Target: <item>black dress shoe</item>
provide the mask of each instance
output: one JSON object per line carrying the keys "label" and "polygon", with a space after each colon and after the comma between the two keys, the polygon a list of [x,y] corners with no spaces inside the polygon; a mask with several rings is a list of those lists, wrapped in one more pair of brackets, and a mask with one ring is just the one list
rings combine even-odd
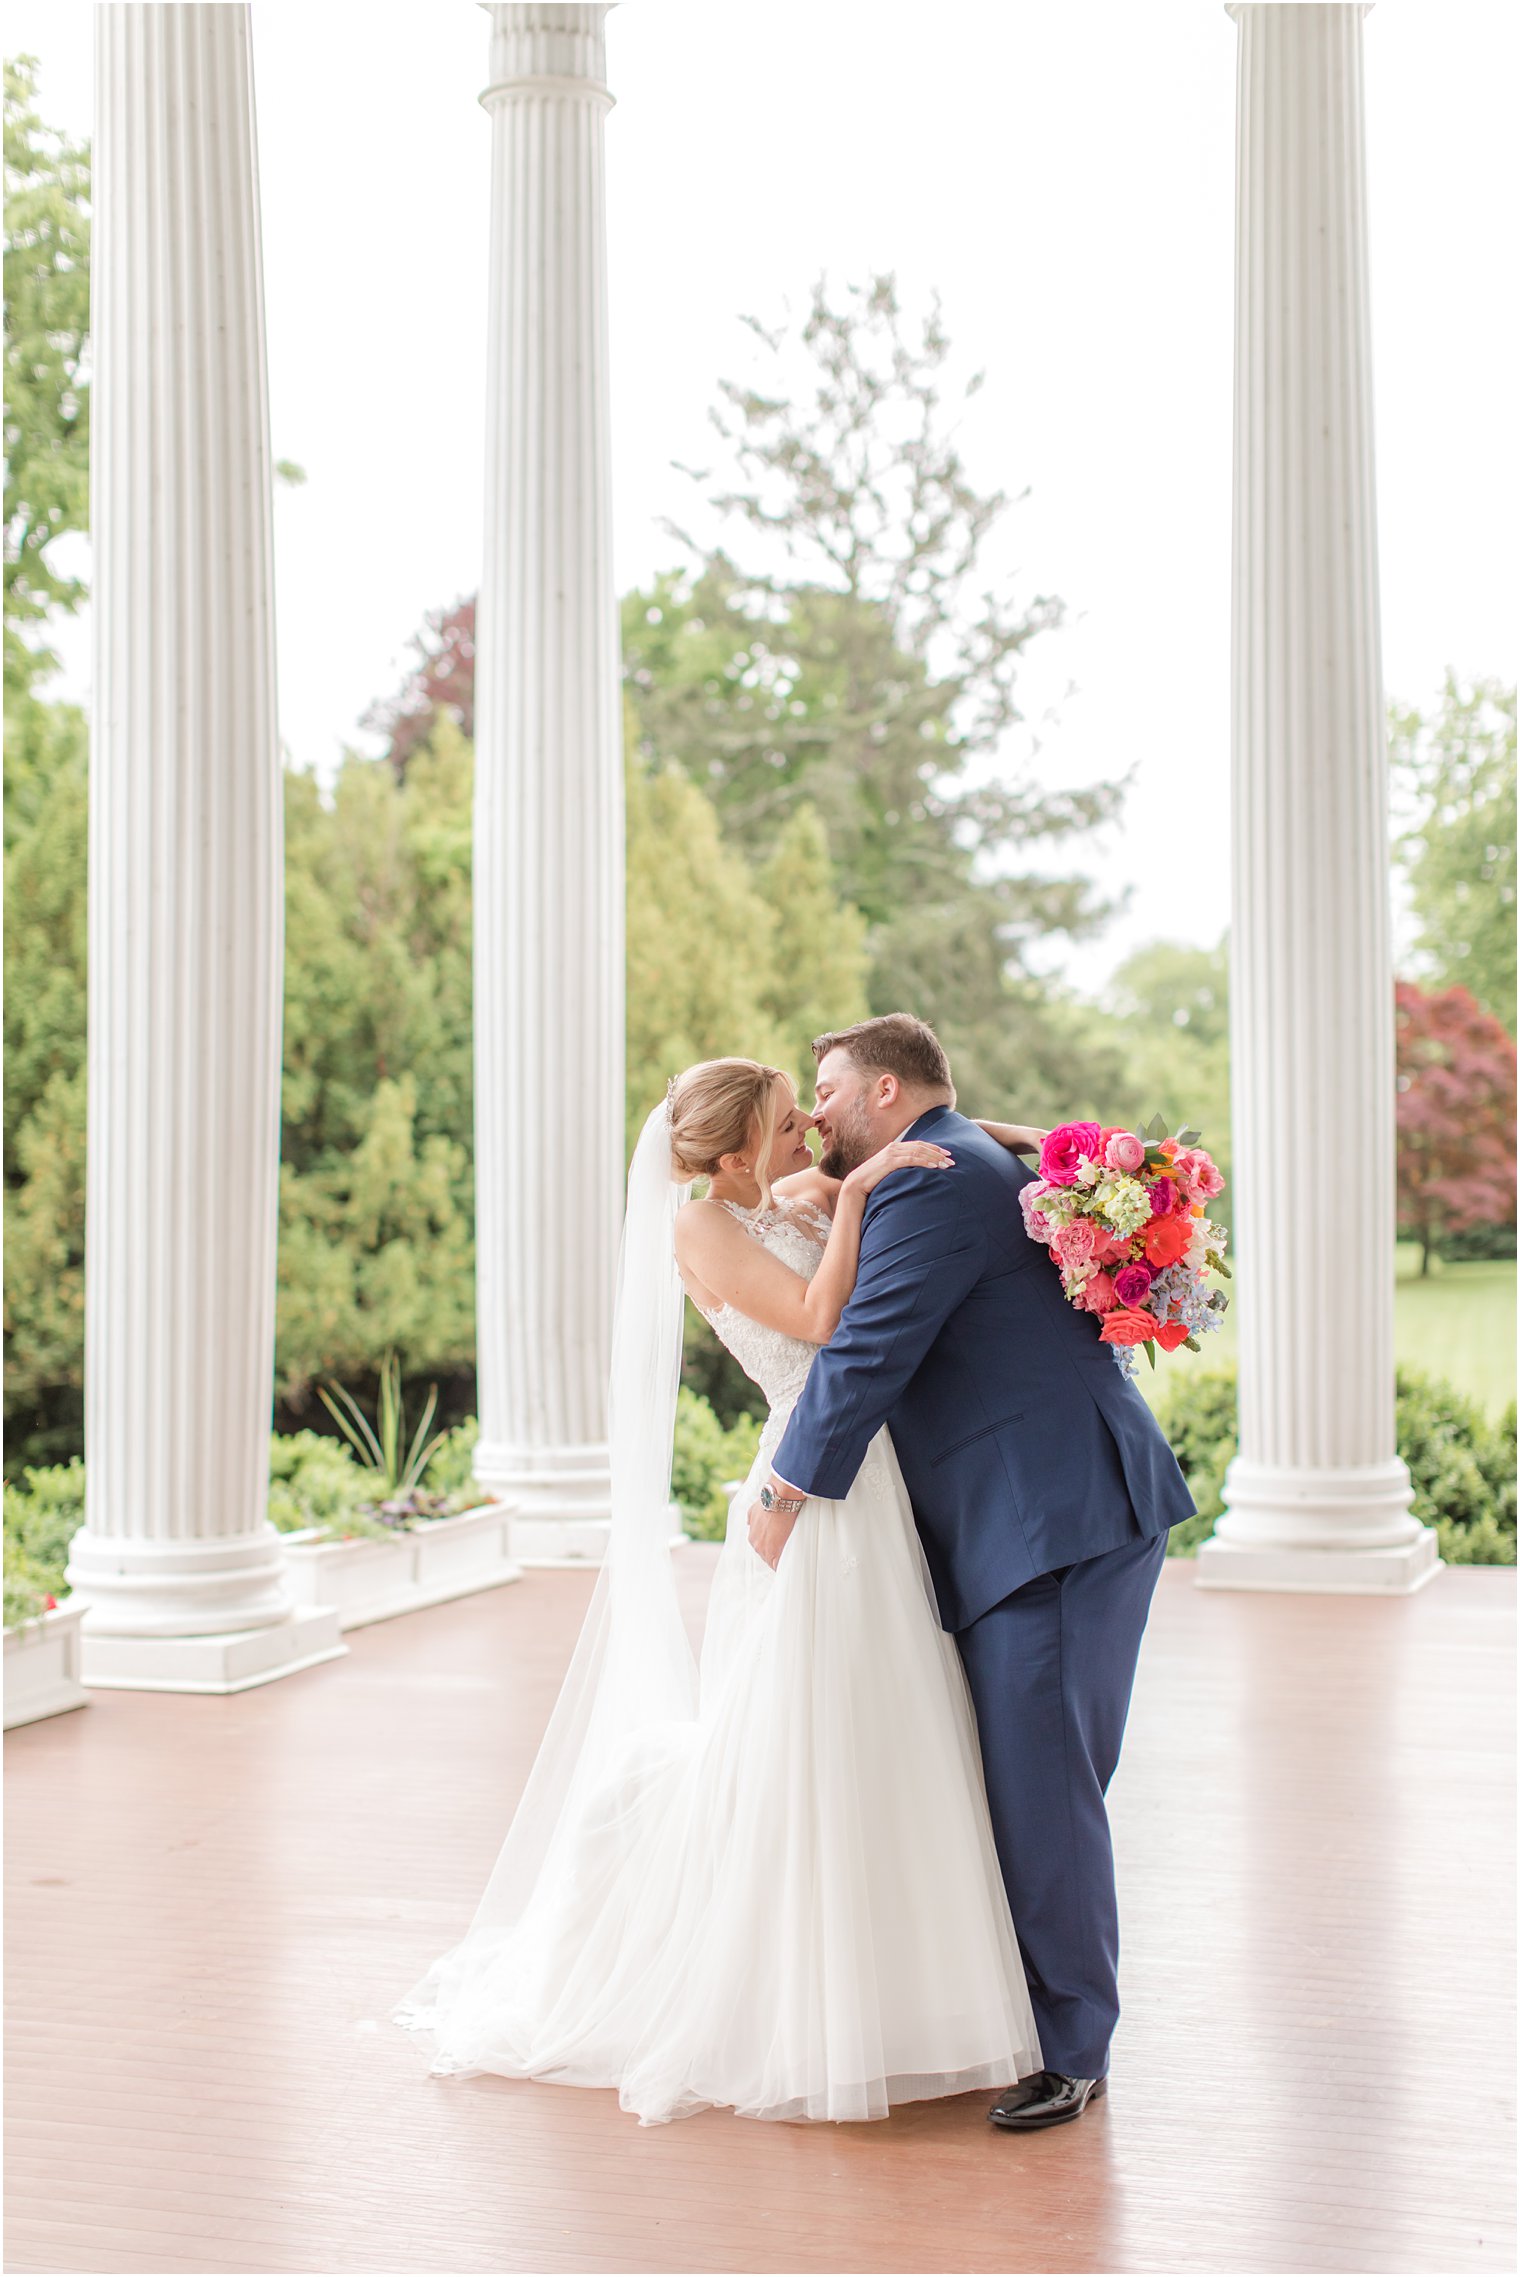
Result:
{"label": "black dress shoe", "polygon": [[996,2126],[1017,2131],[1032,2131],[1079,2117],[1089,2101],[1106,2093],[1106,2077],[1086,2079],[1045,2070],[1021,2080],[1007,2090],[987,2114]]}

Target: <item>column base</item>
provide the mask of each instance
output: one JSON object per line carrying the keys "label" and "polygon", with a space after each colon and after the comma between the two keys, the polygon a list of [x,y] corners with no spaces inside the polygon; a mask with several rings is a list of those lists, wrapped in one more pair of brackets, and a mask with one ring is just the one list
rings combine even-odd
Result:
{"label": "column base", "polygon": [[473,1452],[472,1473],[476,1481],[513,1508],[506,1529],[508,1555],[526,1568],[600,1565],[605,1555],[611,1515],[611,1478],[606,1444],[527,1449],[481,1439]]}
{"label": "column base", "polygon": [[198,1639],[284,1624],[294,1608],[285,1585],[283,1539],[266,1519],[245,1532],[186,1537],[122,1536],[96,1533],[84,1525],[72,1536],[64,1578],[89,1604],[85,1634],[94,1623],[124,1637]]}
{"label": "column base", "polygon": [[559,1568],[600,1565],[605,1559],[611,1519],[605,1514],[599,1517],[522,1513],[509,1522],[511,1555],[523,1568]]}
{"label": "column base", "polygon": [[341,1636],[338,1611],[334,1606],[299,1609],[281,1622],[250,1629],[198,1636],[91,1634],[88,1611],[81,1628],[81,1675],[86,1688],[213,1694],[233,1694],[344,1655],[349,1651]]}
{"label": "column base", "polygon": [[1236,1543],[1216,1535],[1200,1545],[1196,1559],[1196,1585],[1208,1588],[1317,1593],[1408,1595],[1430,1581],[1442,1566],[1434,1528],[1422,1527],[1412,1541],[1367,1548],[1316,1548],[1302,1544]]}

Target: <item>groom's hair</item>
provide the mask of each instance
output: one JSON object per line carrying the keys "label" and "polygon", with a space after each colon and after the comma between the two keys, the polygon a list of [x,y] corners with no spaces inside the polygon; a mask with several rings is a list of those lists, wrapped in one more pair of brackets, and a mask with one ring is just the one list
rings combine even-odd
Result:
{"label": "groom's hair", "polygon": [[908,1013],[895,1013],[864,1020],[842,1031],[827,1033],[815,1038],[811,1047],[817,1063],[831,1050],[842,1049],[857,1068],[866,1073],[888,1072],[912,1088],[946,1092],[952,1106],[956,1096],[947,1055],[930,1025]]}

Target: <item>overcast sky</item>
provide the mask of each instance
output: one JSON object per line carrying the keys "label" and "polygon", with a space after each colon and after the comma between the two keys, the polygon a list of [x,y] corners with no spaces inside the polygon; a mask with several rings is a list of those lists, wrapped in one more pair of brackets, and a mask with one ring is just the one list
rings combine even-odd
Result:
{"label": "overcast sky", "polygon": [[[1216,940],[1227,919],[1229,558],[1235,28],[1218,0],[764,0],[628,0],[610,16],[608,149],[616,570],[622,588],[681,558],[659,519],[689,513],[692,487],[669,462],[707,460],[714,380],[744,368],[743,310],[774,320],[824,271],[836,284],[890,268],[913,309],[937,287],[960,369],[988,374],[962,434],[973,479],[1018,496],[991,564],[1023,589],[1063,595],[1069,621],[1032,648],[1022,694],[1051,781],[1136,774],[1123,829],[1083,858],[1132,904],[1097,944],[1049,958],[1088,988],[1149,937]],[[276,498],[279,715],[289,757],[328,776],[346,745],[371,752],[359,715],[400,680],[424,613],[476,590],[480,558],[490,122],[483,108],[489,19],[473,0],[253,0],[274,452],[309,478]],[[1515,8],[1506,0],[1379,0],[1365,31],[1385,682],[1400,700],[1429,701],[1445,668],[1513,676],[1514,664],[1514,191]],[[78,136],[91,132],[93,55],[90,0],[11,0],[5,52],[38,55],[41,115]],[[66,692],[88,697],[88,630],[62,627]]]}

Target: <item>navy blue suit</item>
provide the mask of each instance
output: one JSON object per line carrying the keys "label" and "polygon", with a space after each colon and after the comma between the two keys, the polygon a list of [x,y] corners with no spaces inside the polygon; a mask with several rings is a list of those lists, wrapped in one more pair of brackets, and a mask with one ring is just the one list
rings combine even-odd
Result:
{"label": "navy blue suit", "polygon": [[902,1135],[932,1139],[952,1153],[954,1168],[894,1171],[867,1197],[856,1286],[830,1343],[818,1353],[774,1459],[775,1474],[814,1497],[843,1499],[878,1428],[889,1424],[933,1580],[942,1622],[957,1637],[975,1705],[993,1825],[1047,2068],[1083,2077],[1103,2077],[1117,2014],[1118,1926],[1105,1793],[1117,1761],[1138,1652],[1169,1529],[1196,1509],[1176,1461],[1142,1397],[1100,1342],[1097,1320],[1070,1307],[1049,1252],[1026,1235],[1017,1195],[1035,1172],[953,1109],[935,1107]]}

